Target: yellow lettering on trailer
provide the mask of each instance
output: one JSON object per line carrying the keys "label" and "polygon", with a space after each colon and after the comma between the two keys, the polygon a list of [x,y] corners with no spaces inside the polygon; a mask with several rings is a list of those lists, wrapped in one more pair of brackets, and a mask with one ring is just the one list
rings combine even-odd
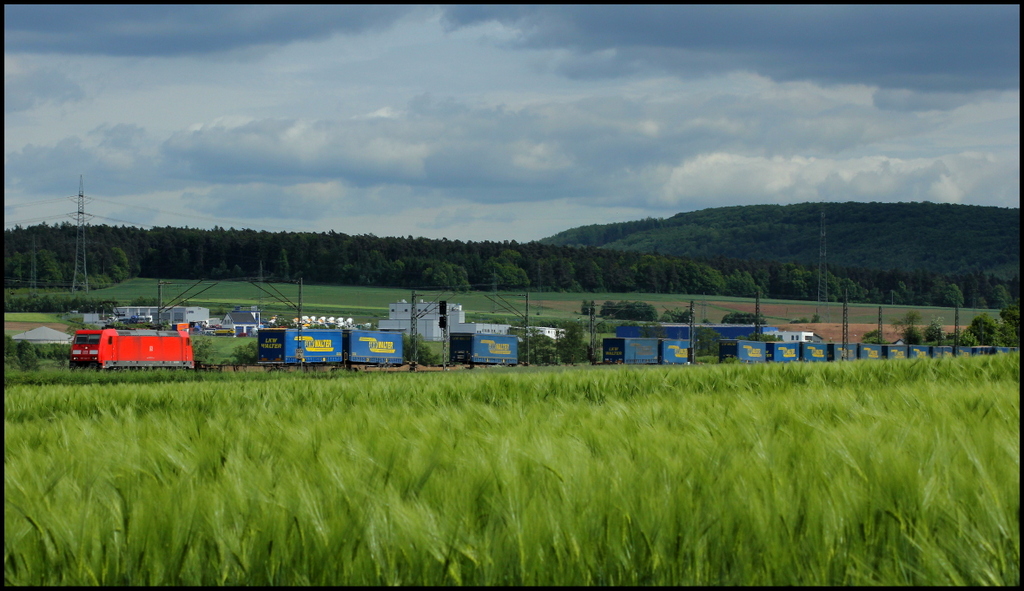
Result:
{"label": "yellow lettering on trailer", "polygon": [[380,341],[372,337],[360,337],[359,341],[369,343],[369,348],[372,353],[395,353],[394,342],[392,341]]}
{"label": "yellow lettering on trailer", "polygon": [[330,339],[315,339],[314,337],[305,335],[301,337],[296,336],[294,340],[302,342],[302,348],[309,352],[334,352],[334,342]]}
{"label": "yellow lettering on trailer", "polygon": [[674,356],[678,358],[687,358],[687,349],[680,347],[676,345],[671,345],[667,348],[671,349],[675,349]]}
{"label": "yellow lettering on trailer", "polygon": [[500,354],[511,355],[510,344],[506,343],[497,343],[492,340],[486,339],[482,339],[480,342],[488,345],[488,351],[492,354]]}

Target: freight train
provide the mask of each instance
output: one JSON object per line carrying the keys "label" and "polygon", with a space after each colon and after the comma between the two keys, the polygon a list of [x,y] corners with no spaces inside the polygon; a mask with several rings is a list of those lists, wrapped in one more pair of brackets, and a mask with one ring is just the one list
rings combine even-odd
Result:
{"label": "freight train", "polygon": [[[719,341],[719,362],[735,359],[743,363],[831,362],[836,360],[925,358],[981,355],[1018,351],[1017,347],[965,346],[885,345],[878,344],[850,343],[845,346],[836,343],[782,342],[768,342],[725,339]],[[690,341],[660,338],[633,338],[611,337],[603,340],[603,363],[608,364],[663,365],[689,363],[689,353]]]}
{"label": "freight train", "polygon": [[[167,368],[229,369],[236,371],[306,368],[330,370],[336,367],[351,369],[374,368],[392,369],[403,364],[402,338],[398,333],[348,329],[314,329],[299,331],[295,329],[262,329],[258,336],[258,364],[250,366],[201,366],[194,361],[191,337],[187,331],[101,329],[77,331],[71,346],[70,363],[71,368],[118,369]],[[719,361],[735,359],[744,363],[826,362],[838,360],[924,358],[979,355],[1018,351],[1017,347],[890,345],[852,343],[845,346],[835,343],[767,342],[727,339],[720,341]],[[682,339],[613,337],[604,339],[604,364],[674,365],[691,363],[691,341]],[[450,363],[457,365],[518,365],[518,338],[514,336],[454,332],[451,336]]]}

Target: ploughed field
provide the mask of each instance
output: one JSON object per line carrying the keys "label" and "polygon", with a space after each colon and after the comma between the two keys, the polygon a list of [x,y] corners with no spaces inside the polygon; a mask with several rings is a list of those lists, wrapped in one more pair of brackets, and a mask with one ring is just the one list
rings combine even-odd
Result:
{"label": "ploughed field", "polygon": [[216,376],[159,374],[27,380],[5,386],[5,583],[23,585],[82,584],[406,584],[479,584],[1018,585],[1020,581],[1019,353],[970,358],[785,365],[617,368],[600,371],[400,374]]}

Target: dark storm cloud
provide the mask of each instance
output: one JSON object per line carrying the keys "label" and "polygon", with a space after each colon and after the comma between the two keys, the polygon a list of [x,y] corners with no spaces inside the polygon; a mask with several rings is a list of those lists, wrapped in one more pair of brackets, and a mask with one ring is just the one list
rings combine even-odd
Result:
{"label": "dark storm cloud", "polygon": [[601,77],[655,70],[693,76],[735,70],[751,70],[779,81],[808,80],[826,84],[851,83],[920,91],[961,92],[1019,88],[1019,6],[841,6],[837,7],[707,6],[577,6],[493,7],[469,6],[446,8],[445,19],[450,29],[495,20],[520,31],[518,46],[532,48],[560,48],[569,50],[572,57],[556,62],[556,70],[571,77]]}
{"label": "dark storm cloud", "polygon": [[4,7],[5,52],[68,53],[125,56],[170,56],[208,53],[326,38],[337,33],[355,33],[387,27],[411,9],[403,7],[383,6],[318,6],[312,7],[266,6],[93,6],[18,5]]}

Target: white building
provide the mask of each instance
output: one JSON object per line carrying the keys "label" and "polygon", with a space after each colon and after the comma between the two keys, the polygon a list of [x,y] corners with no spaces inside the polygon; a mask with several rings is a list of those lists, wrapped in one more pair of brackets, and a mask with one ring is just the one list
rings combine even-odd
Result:
{"label": "white building", "polygon": [[250,310],[244,310],[236,306],[234,310],[227,313],[221,322],[222,328],[233,330],[236,336],[245,336],[255,334],[261,325],[261,312],[257,306],[251,306]]}
{"label": "white building", "polygon": [[[508,334],[509,325],[505,324],[471,323],[465,323],[465,312],[460,304],[455,304],[448,302],[447,307],[448,328],[449,332],[462,332],[488,334]],[[418,318],[417,325],[417,332],[427,341],[443,341],[443,331],[440,327],[438,321],[440,316],[437,302],[425,302],[421,300],[415,305]],[[389,318],[378,322],[378,330],[389,331],[406,333],[410,332],[413,305],[404,300],[389,305]]]}
{"label": "white building", "polygon": [[823,338],[810,331],[778,331],[774,332],[767,332],[764,334],[771,334],[779,336],[783,339],[783,342],[813,342],[818,343],[823,342]]}
{"label": "white building", "polygon": [[41,326],[23,333],[15,335],[12,338],[16,341],[24,340],[34,344],[69,344],[72,338],[70,335],[45,326]]}
{"label": "white building", "polygon": [[565,330],[557,328],[551,327],[547,327],[531,326],[530,329],[537,331],[537,333],[548,337],[555,340],[564,337]]}

